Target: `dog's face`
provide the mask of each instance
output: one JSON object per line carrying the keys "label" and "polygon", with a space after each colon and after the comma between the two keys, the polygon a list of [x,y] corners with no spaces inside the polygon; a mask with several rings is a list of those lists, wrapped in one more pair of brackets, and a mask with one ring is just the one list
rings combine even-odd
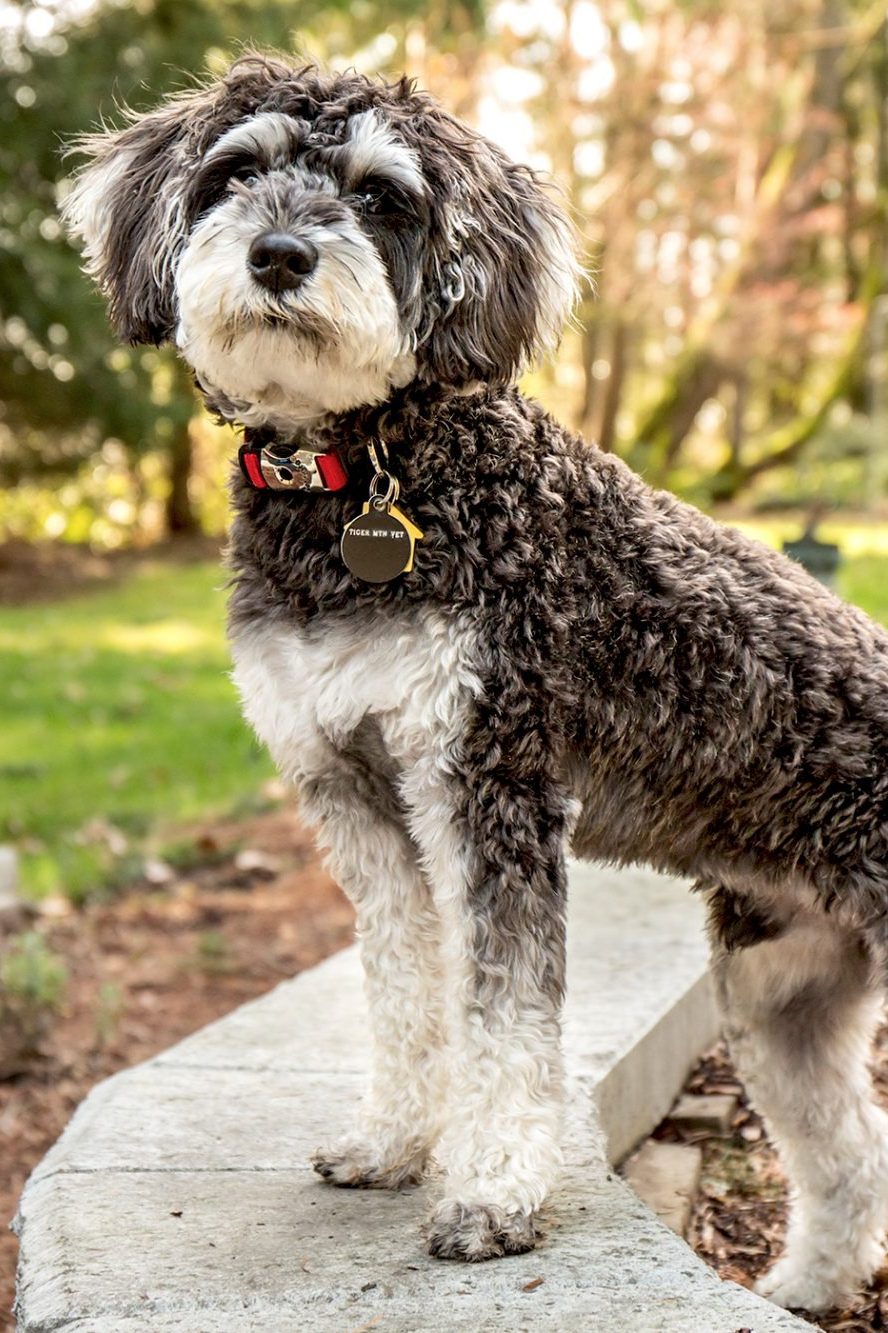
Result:
{"label": "dog's face", "polygon": [[577,274],[571,230],[564,216],[527,169],[510,164],[495,147],[463,126],[405,81],[389,87],[354,74],[330,75],[311,67],[299,70],[262,57],[245,57],[216,85],[177,97],[118,132],[93,136],[85,143],[91,158],[63,207],[123,338],[133,342],[175,341],[211,402],[232,419],[285,426],[380,401],[413,379],[457,385],[510,381],[525,363],[557,340],[574,298]]}

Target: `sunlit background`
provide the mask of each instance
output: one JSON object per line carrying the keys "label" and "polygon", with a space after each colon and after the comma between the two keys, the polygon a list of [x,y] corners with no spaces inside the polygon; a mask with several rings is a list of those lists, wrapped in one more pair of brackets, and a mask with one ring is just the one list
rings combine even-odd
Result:
{"label": "sunlit background", "polygon": [[0,5],[0,569],[30,568],[36,550],[75,555],[166,549],[163,569],[137,562],[113,589],[31,607],[26,579],[0,617],[5,709],[0,750],[0,837],[17,843],[34,891],[88,893],[113,872],[123,878],[159,823],[225,807],[269,778],[268,766],[241,726],[225,672],[220,576],[215,559],[177,564],[175,543],[225,531],[225,475],[235,441],[203,415],[186,372],[169,351],[118,347],[58,223],[57,204],[70,185],[64,144],[101,121],[119,122],[122,102],[141,109],[252,43],[387,77],[407,71],[510,152],[555,177],[576,218],[589,279],[581,308],[556,360],[528,376],[527,385],[560,419],[620,454],[647,477],[775,541],[798,534],[813,515],[841,546],[840,592],[888,619],[886,213],[888,209],[888,32],[884,5],[854,0],[743,0],[729,5],[691,0],[508,0],[464,5],[286,0],[49,0]]}
{"label": "sunlit background", "polygon": [[225,523],[220,467],[231,440],[208,426],[171,354],[116,347],[59,228],[56,203],[67,187],[63,143],[101,119],[114,121],[121,101],[143,107],[205,68],[219,69],[239,42],[272,45],[371,73],[410,73],[513,154],[554,175],[573,206],[594,284],[556,363],[531,378],[530,386],[564,419],[625,456],[649,477],[707,504],[790,505],[819,501],[871,510],[884,500],[888,462],[884,439],[886,307],[883,297],[888,179],[885,7],[842,0],[723,4],[508,0],[488,5],[312,4],[218,0],[149,0],[111,4],[51,1],[0,8],[3,72],[0,229],[0,468],[9,487],[0,495],[0,530],[109,545]]}

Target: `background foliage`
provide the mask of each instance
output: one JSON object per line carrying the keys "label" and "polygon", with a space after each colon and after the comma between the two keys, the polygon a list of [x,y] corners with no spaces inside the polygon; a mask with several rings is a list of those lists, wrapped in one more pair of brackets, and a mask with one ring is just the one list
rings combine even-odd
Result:
{"label": "background foliage", "polygon": [[[8,537],[58,538],[106,549],[225,528],[224,480],[234,438],[208,421],[171,350],[119,348],[58,224],[58,206],[74,166],[62,147],[101,121],[120,123],[122,103],[143,109],[205,71],[219,71],[241,45],[273,46],[373,74],[407,71],[512,153],[557,178],[576,220],[590,281],[557,360],[528,376],[528,387],[564,420],[624,456],[650,479],[735,518],[773,507],[782,518],[754,517],[755,531],[774,542],[798,533],[800,507],[844,509],[823,534],[841,541],[846,557],[839,590],[888,622],[886,350],[888,346],[888,28],[884,0],[562,0],[468,0],[461,4],[366,0],[0,0],[0,576]],[[55,604],[0,609],[0,837],[20,846],[32,889],[80,896],[128,876],[174,837],[177,823],[257,798],[271,770],[242,727],[226,668],[218,566],[150,561],[113,587]]]}
{"label": "background foliage", "polygon": [[381,73],[410,72],[514,153],[555,174],[573,204],[594,284],[557,363],[532,378],[530,387],[573,424],[620,452],[652,479],[706,502],[877,504],[886,492],[886,212],[888,208],[888,25],[883,4],[857,0],[742,0],[729,6],[698,0],[501,0],[453,5],[297,0],[55,0],[6,2],[0,32],[0,479],[18,486],[0,499],[0,530],[113,543],[223,525],[219,496],[230,439],[202,419],[187,377],[169,351],[117,348],[57,221],[57,200],[67,187],[62,145],[101,120],[117,120],[121,102],[142,108],[205,69],[219,69],[239,43],[270,45]]}

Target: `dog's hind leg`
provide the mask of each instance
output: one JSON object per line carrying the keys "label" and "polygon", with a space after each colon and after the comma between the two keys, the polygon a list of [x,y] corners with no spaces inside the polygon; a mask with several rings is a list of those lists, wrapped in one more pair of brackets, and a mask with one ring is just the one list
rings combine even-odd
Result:
{"label": "dog's hind leg", "polygon": [[531,1249],[536,1241],[538,1212],[560,1164],[562,1081],[559,1014],[563,991],[566,882],[563,849],[569,803],[547,776],[512,778],[503,750],[490,745],[487,771],[444,773],[431,757],[406,773],[401,787],[411,815],[411,824],[441,916],[450,1058],[447,1120],[438,1153],[445,1172],[444,1197],[432,1213],[427,1232],[429,1251],[437,1257],[476,1261]]}
{"label": "dog's hind leg", "polygon": [[[758,1283],[758,1290],[782,1306],[821,1310],[840,1302],[870,1277],[882,1260],[888,1209],[888,1116],[874,1104],[868,1063],[871,1041],[882,998],[881,966],[862,933],[845,928],[828,916],[796,917],[774,936],[729,952],[716,942],[716,971],[725,1008],[730,1044],[755,1106],[761,1113],[789,1177],[792,1201],[785,1254]],[[744,901],[720,889],[713,900],[714,915],[724,917],[719,895]]]}

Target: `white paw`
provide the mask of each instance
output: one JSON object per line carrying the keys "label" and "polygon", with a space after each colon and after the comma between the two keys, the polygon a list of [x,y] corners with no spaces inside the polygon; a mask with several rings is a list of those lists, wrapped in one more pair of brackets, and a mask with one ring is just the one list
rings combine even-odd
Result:
{"label": "white paw", "polygon": [[351,1137],[325,1148],[320,1148],[313,1154],[312,1164],[317,1174],[330,1183],[341,1187],[395,1189],[418,1183],[423,1175],[428,1153],[411,1143],[398,1153],[390,1143],[385,1150],[380,1145]]}
{"label": "white paw", "polygon": [[811,1266],[803,1266],[790,1258],[782,1258],[755,1283],[755,1291],[783,1308],[808,1310],[813,1312],[825,1310],[842,1303],[850,1294],[834,1276],[822,1271],[812,1271]]}
{"label": "white paw", "polygon": [[462,1203],[455,1199],[445,1199],[436,1206],[426,1227],[427,1248],[433,1257],[477,1262],[512,1254],[524,1253],[534,1248],[539,1235],[536,1212],[510,1212],[496,1206],[477,1203]]}

